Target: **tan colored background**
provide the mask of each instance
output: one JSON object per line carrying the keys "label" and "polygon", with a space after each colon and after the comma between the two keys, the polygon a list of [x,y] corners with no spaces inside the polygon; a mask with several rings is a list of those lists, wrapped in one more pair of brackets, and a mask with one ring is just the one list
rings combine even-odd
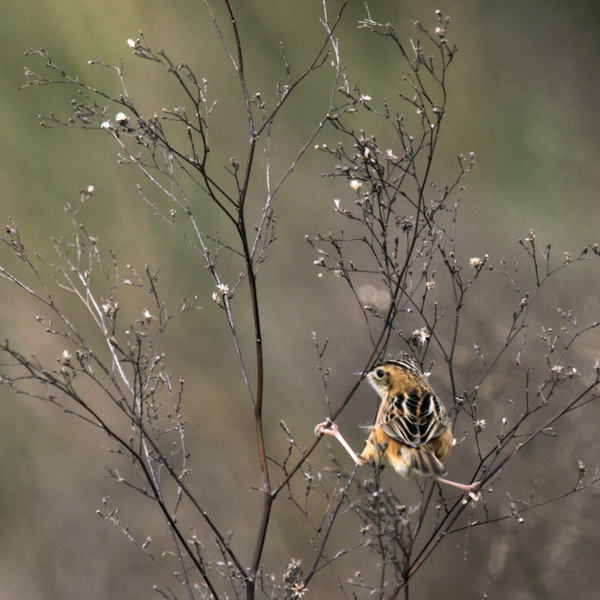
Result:
{"label": "tan colored background", "polygon": [[[254,497],[235,494],[258,484],[252,452],[252,424],[219,310],[210,301],[213,288],[196,256],[149,214],[136,197],[135,184],[142,180],[133,169],[116,165],[116,150],[107,137],[79,130],[42,130],[30,112],[66,114],[74,90],[37,88],[18,91],[24,66],[41,70],[41,64],[23,56],[26,47],[45,47],[60,64],[89,81],[112,86],[114,81],[86,61],[93,59],[114,64],[124,57],[131,92],[149,113],[177,102],[164,74],[132,58],[125,41],[141,30],[153,48],[163,47],[207,78],[218,105],[213,132],[216,153],[225,159],[239,151],[242,124],[230,118],[241,106],[231,73],[201,2],[70,1],[7,2],[0,25],[0,75],[2,114],[0,121],[0,215],[2,225],[14,217],[31,251],[51,252],[50,238],[70,231],[62,207],[92,182],[97,190],[83,217],[96,236],[127,263],[160,265],[163,289],[178,289],[172,298],[197,294],[205,308],[175,325],[166,346],[176,376],[185,375],[195,484],[203,498],[251,549],[244,536],[255,527]],[[472,0],[445,6],[428,2],[370,2],[372,17],[408,30],[411,19],[434,25],[433,11],[438,8],[454,17],[449,37],[460,47],[448,87],[451,95],[442,153],[451,174],[456,153],[476,152],[479,164],[469,178],[461,211],[463,256],[490,254],[493,259],[518,254],[517,242],[533,227],[544,244],[551,241],[558,257],[566,250],[576,254],[585,244],[600,241],[599,173],[599,10],[596,2],[492,3]],[[51,407],[0,393],[0,597],[4,600],[128,599],[150,597],[153,582],[165,580],[163,574],[94,513],[107,495],[130,517],[141,536],[157,516],[148,504],[120,490],[106,474],[102,439]],[[261,274],[268,365],[267,417],[273,443],[281,443],[278,420],[289,422],[302,444],[309,444],[313,425],[326,415],[310,332],[331,340],[328,362],[335,368],[330,395],[340,397],[348,388],[348,377],[366,358],[364,330],[352,327],[355,311],[339,283],[330,278],[318,279],[304,235],[324,231],[332,219],[332,200],[342,189],[320,178],[322,157],[312,152],[278,201],[279,242]],[[491,597],[521,600],[595,597],[600,583],[597,565],[599,531],[598,491],[590,490],[530,514],[521,526],[512,521],[472,532],[470,561],[464,562],[458,539],[449,541],[415,581],[415,597],[437,597],[441,585],[446,599]],[[292,69],[300,70],[320,38],[320,2],[243,2],[238,14],[248,51],[250,90],[271,93],[271,82],[283,79],[278,42],[284,40]],[[564,476],[577,478],[573,466],[581,458],[591,469],[599,463],[595,406],[564,421],[558,439],[546,439],[514,467],[515,482],[538,480],[542,491],[565,487]],[[357,1],[340,30],[344,60],[363,92],[380,99],[404,72],[367,33],[355,27],[365,8]],[[542,321],[557,307],[575,307],[587,321],[598,320],[600,283],[597,263],[573,269],[546,297],[537,314]],[[41,355],[56,350],[31,321],[36,309],[0,284],[2,335]],[[286,114],[280,134],[290,143],[280,149],[283,157],[305,138],[304,122],[324,107],[327,78],[320,74],[302,90],[293,114]],[[286,559],[307,551],[297,543],[297,517],[282,510],[275,523],[274,550]],[[501,296],[480,299],[472,338],[493,332],[493,323],[510,312]],[[354,424],[367,422],[372,409],[354,405],[342,423],[356,447],[362,435]],[[499,414],[492,402],[509,393],[509,383],[498,381],[498,390],[487,389],[488,419]],[[598,338],[578,354],[584,364],[592,365],[599,352]],[[241,449],[239,463],[224,472],[217,456]],[[240,410],[230,428],[222,425],[231,415],[225,397],[240,397]],[[314,583],[309,597],[328,597]],[[462,384],[472,383],[467,368]],[[442,378],[435,385],[444,393]]]}

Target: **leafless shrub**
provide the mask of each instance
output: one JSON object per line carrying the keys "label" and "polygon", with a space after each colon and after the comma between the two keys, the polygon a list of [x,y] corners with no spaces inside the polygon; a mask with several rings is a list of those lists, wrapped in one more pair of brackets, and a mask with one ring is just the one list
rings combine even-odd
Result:
{"label": "leafless shrub", "polygon": [[[597,399],[600,366],[580,363],[579,349],[600,324],[563,307],[557,311],[560,327],[543,325],[535,332],[529,315],[547,285],[565,270],[598,258],[597,244],[557,260],[551,257],[551,246],[539,243],[534,230],[520,242],[521,258],[467,257],[460,250],[460,214],[464,180],[475,164],[474,154],[458,155],[455,179],[442,184],[437,178],[438,146],[447,114],[448,80],[457,49],[447,38],[450,20],[438,11],[433,29],[416,23],[408,46],[392,26],[366,18],[358,25],[389,43],[389,56],[407,72],[395,103],[364,94],[343,63],[335,33],[347,3],[332,17],[325,9],[323,41],[298,77],[278,86],[273,105],[249,87],[234,7],[224,0],[231,22],[215,24],[242,94],[248,141],[243,159],[231,158],[224,171],[211,153],[218,139],[210,125],[214,104],[208,84],[187,65],[152,47],[143,36],[128,42],[134,55],[163,69],[186,102],[148,117],[128,93],[123,67],[100,66],[113,70],[121,87],[117,93],[102,91],[63,71],[45,50],[30,50],[28,55],[43,62],[50,75],[26,71],[27,85],[67,84],[79,92],[68,120],[51,114],[40,117],[46,127],[66,126],[95,130],[110,137],[118,147],[120,162],[132,165],[163,194],[155,202],[139,188],[140,198],[195,251],[215,283],[211,299],[221,308],[231,336],[254,420],[259,471],[255,481],[263,503],[250,558],[241,553],[223,516],[206,511],[202,495],[190,482],[186,434],[201,426],[185,419],[185,383],[173,377],[161,343],[173,318],[198,308],[198,298],[183,299],[175,311],[162,300],[157,270],[147,266],[141,273],[104,250],[78,217],[80,208],[92,200],[93,187],[83,190],[76,205],[67,207],[74,234],[54,241],[54,259],[29,256],[26,240],[15,223],[8,223],[2,241],[17,264],[0,267],[1,277],[38,303],[38,325],[65,349],[57,356],[41,355],[12,341],[4,341],[1,384],[23,395],[51,403],[107,436],[116,459],[108,467],[111,477],[154,503],[171,540],[170,553],[153,548],[153,529],[139,540],[121,520],[118,509],[106,497],[99,512],[180,584],[178,590],[156,590],[163,598],[299,598],[320,588],[344,597],[409,598],[409,581],[446,539],[506,519],[521,521],[529,511],[597,483],[600,474],[575,461],[570,481],[553,495],[538,497],[534,483],[518,497],[501,492],[514,459],[543,436],[552,436],[559,419]],[[348,182],[349,194],[332,202],[339,230],[307,235],[321,277],[337,276],[363,317],[347,327],[364,328],[370,342],[358,364],[365,370],[390,353],[409,355],[422,369],[448,381],[456,432],[465,427],[456,452],[468,453],[471,478],[482,480],[482,500],[475,504],[420,481],[418,499],[383,484],[379,467],[349,473],[335,461],[331,470],[311,457],[318,441],[281,422],[287,445],[282,453],[268,448],[264,432],[265,392],[264,320],[258,275],[276,238],[275,201],[299,162],[315,145],[322,153],[328,178]],[[316,70],[332,68],[330,105],[319,120],[307,127],[306,139],[278,180],[271,166],[279,143],[272,128],[296,91]],[[268,552],[274,507],[290,503],[302,518],[311,552],[301,560],[290,556],[284,573],[278,573]],[[513,299],[508,315],[496,315],[486,340],[471,335],[469,300],[487,287],[508,287]],[[314,334],[328,415],[334,421],[346,408],[360,385],[359,378],[342,400],[329,399],[328,345]],[[498,377],[520,381],[519,395],[499,398],[493,407],[485,401]],[[211,234],[203,223],[208,211],[227,225],[223,233]],[[64,292],[77,299],[82,312],[73,317],[59,299]],[[246,315],[252,316],[252,340],[245,339],[237,324]],[[347,556],[354,556],[369,568],[349,572]],[[319,141],[325,129],[339,138],[335,147]],[[140,291],[148,303],[141,311],[131,298]],[[467,388],[460,372],[471,364]]]}

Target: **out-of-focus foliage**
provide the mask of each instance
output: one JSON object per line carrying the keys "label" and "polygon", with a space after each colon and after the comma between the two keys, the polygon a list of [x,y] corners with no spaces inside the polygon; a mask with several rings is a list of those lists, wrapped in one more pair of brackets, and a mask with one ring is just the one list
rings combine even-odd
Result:
{"label": "out-of-focus foliage", "polygon": [[[30,112],[66,114],[73,89],[15,89],[23,83],[24,49],[43,46],[67,69],[99,87],[117,85],[103,69],[87,64],[90,59],[117,65],[121,56],[135,97],[151,112],[178,103],[164,74],[134,60],[125,41],[143,31],[146,38],[204,74],[215,99],[219,157],[224,163],[244,136],[243,123],[230,120],[241,100],[204,5],[198,2],[47,2],[42,6],[29,0],[6,4],[0,24],[1,138],[1,225],[13,217],[33,251],[51,253],[50,238],[69,231],[62,205],[75,200],[82,188],[95,184],[94,200],[83,210],[87,228],[126,263],[160,266],[163,289],[177,288],[174,297],[198,295],[204,308],[190,329],[186,316],[172,329],[166,351],[177,358],[175,375],[187,378],[188,412],[210,424],[216,456],[195,456],[193,468],[200,486],[221,490],[210,503],[253,515],[253,495],[241,499],[227,493],[229,480],[256,486],[253,460],[243,455],[236,471],[221,472],[216,455],[226,432],[232,439],[251,440],[251,426],[235,418],[224,432],[220,395],[243,393],[241,383],[229,379],[231,342],[215,324],[221,317],[195,257],[140,201],[134,185],[142,182],[134,169],[118,165],[111,140],[86,131],[40,128]],[[598,208],[600,132],[597,118],[600,20],[596,3],[543,2],[492,5],[487,2],[465,2],[446,8],[432,2],[370,2],[372,17],[410,30],[410,20],[430,20],[436,8],[449,12],[459,53],[453,75],[443,150],[451,174],[457,153],[476,152],[478,165],[465,182],[460,238],[465,255],[498,257],[518,252],[517,242],[532,228],[558,251],[578,253],[586,243],[599,242],[600,214]],[[121,494],[111,479],[104,478],[106,458],[98,449],[101,441],[45,405],[20,402],[2,390],[0,429],[0,579],[3,599],[144,598],[157,575],[151,564],[95,514],[103,497]],[[264,273],[265,330],[270,340],[268,379],[270,402],[285,404],[296,433],[304,429],[304,445],[312,439],[312,426],[324,416],[311,331],[332,339],[329,357],[333,372],[330,394],[346,391],[364,342],[346,324],[354,312],[330,278],[319,279],[304,234],[315,234],[314,222],[332,223],[333,199],[350,191],[316,176],[314,166],[321,157],[313,153],[295,175],[278,207],[279,235],[287,241],[271,255]],[[462,561],[463,548],[451,547],[433,561],[427,576],[413,583],[423,596],[433,597],[443,588],[448,599],[483,595],[528,599],[591,596],[599,584],[593,549],[600,532],[594,491],[571,497],[567,514],[559,503],[528,516],[525,524],[506,523],[471,534],[469,562]],[[251,91],[273,98],[272,82],[286,79],[280,40],[292,70],[302,68],[322,34],[320,2],[283,3],[273,0],[240,5],[238,16],[247,47]],[[379,42],[355,25],[366,14],[363,3],[354,3],[338,31],[347,64],[362,90],[374,98],[387,97],[404,76]],[[522,469],[540,464],[540,487],[554,485],[552,461],[564,466],[582,460],[592,468],[600,462],[592,417],[581,423],[576,412],[561,424],[559,449],[550,438],[532,451]],[[573,269],[560,286],[553,287],[539,313],[562,305],[598,319],[600,286],[589,270]],[[20,340],[41,354],[51,349],[32,322],[33,308],[1,287],[3,337]],[[306,87],[280,125],[293,150],[303,138],[302,123],[324,105],[323,91],[314,82]],[[283,571],[296,546],[294,517],[280,514],[277,523]],[[481,321],[472,328],[487,333],[506,306],[492,291],[481,297]],[[354,406],[343,427],[367,422],[373,406]],[[141,502],[133,526],[143,531],[143,521],[152,515]],[[269,423],[274,438],[281,434],[276,413]],[[588,350],[590,366],[599,351],[598,344]],[[507,382],[498,381],[498,395],[511,388]],[[359,446],[362,433],[355,427],[353,442]],[[538,478],[527,471],[524,481]]]}

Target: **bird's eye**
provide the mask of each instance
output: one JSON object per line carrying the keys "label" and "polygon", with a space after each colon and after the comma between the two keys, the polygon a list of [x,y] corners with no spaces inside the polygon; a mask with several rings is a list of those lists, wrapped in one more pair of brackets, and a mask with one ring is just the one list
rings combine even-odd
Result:
{"label": "bird's eye", "polygon": [[385,373],[385,370],[380,368],[381,369],[377,369],[375,372],[376,377],[380,379],[384,377]]}

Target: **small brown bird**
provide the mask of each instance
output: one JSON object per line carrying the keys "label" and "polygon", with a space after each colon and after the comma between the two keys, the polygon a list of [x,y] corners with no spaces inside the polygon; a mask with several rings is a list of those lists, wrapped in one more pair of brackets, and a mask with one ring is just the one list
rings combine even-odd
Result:
{"label": "small brown bird", "polygon": [[409,362],[398,360],[390,360],[378,364],[368,373],[367,379],[379,394],[381,402],[374,425],[360,456],[355,453],[340,433],[338,427],[329,420],[315,427],[315,435],[325,434],[335,436],[357,464],[362,465],[368,462],[380,462],[384,455],[399,474],[406,478],[428,476],[440,483],[444,483],[461,489],[474,500],[479,500],[479,495],[473,492],[480,483],[463,484],[445,479],[446,470],[443,464],[449,454],[452,444],[452,431],[445,407],[434,393],[425,376]]}

